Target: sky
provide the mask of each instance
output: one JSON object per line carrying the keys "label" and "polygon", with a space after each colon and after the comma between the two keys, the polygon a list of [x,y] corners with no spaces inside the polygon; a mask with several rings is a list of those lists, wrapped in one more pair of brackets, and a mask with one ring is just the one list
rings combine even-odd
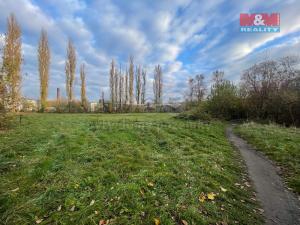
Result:
{"label": "sky", "polygon": [[[39,81],[37,59],[37,47],[41,29],[45,28],[48,33],[51,52],[51,62],[49,88],[49,98],[53,99],[56,95],[56,88],[60,88],[63,96],[65,93],[65,64],[67,40],[71,38],[76,48],[77,62],[75,87],[75,95],[79,99],[80,91],[79,68],[81,63],[86,64],[87,94],[90,101],[97,101],[104,90],[106,100],[109,98],[109,66],[112,59],[116,60],[121,67],[125,69],[130,55],[134,56],[135,63],[144,66],[147,71],[147,100],[152,100],[152,89],[153,73],[155,65],[159,64],[163,67],[164,85],[164,101],[182,99],[186,90],[188,78],[200,73],[205,75],[207,86],[211,83],[212,74],[213,70],[224,70],[226,78],[238,84],[242,72],[253,64],[268,58],[277,58],[287,55],[300,55],[300,0],[273,0],[263,1],[253,0],[249,1],[231,0],[125,0],[0,0],[0,34],[5,34],[8,14],[14,13],[22,30],[22,52],[24,61],[22,67],[23,80],[22,85],[22,92],[25,97],[39,99]],[[273,13],[280,13],[281,29],[280,33],[240,33],[239,28],[239,13]]]}

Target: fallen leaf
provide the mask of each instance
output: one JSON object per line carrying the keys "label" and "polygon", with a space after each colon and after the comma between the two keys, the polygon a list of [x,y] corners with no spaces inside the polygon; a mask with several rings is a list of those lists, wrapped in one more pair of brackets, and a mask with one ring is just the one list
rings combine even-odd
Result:
{"label": "fallen leaf", "polygon": [[212,192],[207,194],[207,198],[210,200],[214,200],[216,195],[217,194],[215,194]]}
{"label": "fallen leaf", "polygon": [[153,182],[149,182],[148,185],[149,187],[153,187],[154,185],[154,183]]}
{"label": "fallen leaf", "polygon": [[205,194],[202,192],[199,197],[199,201],[202,202],[204,202],[206,198]]}
{"label": "fallen leaf", "polygon": [[222,187],[220,187],[221,191],[223,192],[227,192],[227,189],[226,189]]}
{"label": "fallen leaf", "polygon": [[104,225],[108,223],[104,220],[100,220],[99,223],[99,225]]}
{"label": "fallen leaf", "polygon": [[185,220],[183,220],[181,221],[183,225],[188,225],[188,222]]}
{"label": "fallen leaf", "polygon": [[160,225],[160,220],[156,218],[154,218],[154,224],[156,225]]}
{"label": "fallen leaf", "polygon": [[90,206],[92,206],[95,202],[95,200],[93,200],[90,202]]}
{"label": "fallen leaf", "polygon": [[19,187],[16,188],[10,191],[15,192],[19,190]]}
{"label": "fallen leaf", "polygon": [[70,211],[74,211],[75,209],[75,205],[73,205],[71,209],[70,210]]}
{"label": "fallen leaf", "polygon": [[141,190],[140,188],[140,192],[142,196],[144,196],[145,192],[143,188]]}
{"label": "fallen leaf", "polygon": [[44,220],[42,219],[37,219],[35,222],[38,224],[39,224]]}
{"label": "fallen leaf", "polygon": [[247,182],[245,182],[245,184],[247,187],[251,187],[251,185]]}
{"label": "fallen leaf", "polygon": [[258,209],[261,214],[264,213],[264,210],[262,209]]}
{"label": "fallen leaf", "polygon": [[57,209],[57,211],[61,211],[62,206],[60,204]]}

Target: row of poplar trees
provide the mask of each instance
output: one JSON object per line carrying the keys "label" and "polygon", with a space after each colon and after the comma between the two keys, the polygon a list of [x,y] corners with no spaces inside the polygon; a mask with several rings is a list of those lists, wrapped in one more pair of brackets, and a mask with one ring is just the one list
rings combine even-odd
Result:
{"label": "row of poplar trees", "polygon": [[[125,71],[123,71],[121,65],[119,69],[118,69],[114,60],[112,60],[110,68],[110,77],[109,82],[110,86],[110,100],[112,107],[112,111],[132,111],[134,106],[136,108],[143,107],[146,103],[146,92],[147,72],[145,68],[140,65],[136,66],[134,64],[134,59],[132,55],[129,59],[129,64]],[[155,106],[160,106],[162,103],[162,70],[160,65],[156,65],[154,72],[153,88],[154,96],[154,102]]]}
{"label": "row of poplar trees", "polygon": [[[21,84],[22,80],[21,67],[23,61],[21,52],[22,50],[21,29],[13,13],[7,18],[7,30],[5,37],[0,78],[0,108],[3,111],[17,112],[21,104]],[[111,104],[114,110],[118,111],[125,105],[131,106],[135,104],[134,97],[134,90],[137,105],[141,105],[145,104],[146,86],[146,70],[139,66],[135,68],[133,61],[133,57],[130,57],[129,64],[129,68],[124,76],[122,69],[118,70],[113,59],[110,70],[110,86]],[[51,56],[47,33],[44,29],[42,29],[38,45],[37,56],[38,54],[38,65],[40,85],[40,111],[43,112],[47,107],[48,98],[49,76],[50,62]],[[70,38],[68,42],[66,60],[65,65],[67,102],[69,111],[71,111],[72,104],[75,100],[74,97],[74,88],[76,65],[76,50]],[[160,66],[155,66],[153,87],[154,93],[154,104],[162,104],[162,70]],[[84,111],[88,111],[88,100],[86,94],[86,80],[85,65],[82,63],[80,67],[81,91],[81,99],[80,103]],[[134,88],[134,79],[136,88]]]}
{"label": "row of poplar trees", "polygon": [[[21,67],[23,59],[22,58],[22,52],[21,29],[13,13],[11,14],[7,21],[7,31],[5,35],[0,78],[0,108],[2,112],[15,112],[19,111],[21,104],[21,84],[22,80]],[[38,56],[38,66],[40,82],[40,111],[44,111],[47,107],[50,61],[51,55],[46,31],[42,29],[38,46],[37,54]],[[69,108],[74,98],[74,86],[76,63],[76,56],[75,49],[71,40],[69,39],[67,50],[67,56],[65,68],[66,76],[66,90]],[[83,63],[80,68],[81,88],[81,106],[87,111],[88,107],[85,83],[85,67]]]}

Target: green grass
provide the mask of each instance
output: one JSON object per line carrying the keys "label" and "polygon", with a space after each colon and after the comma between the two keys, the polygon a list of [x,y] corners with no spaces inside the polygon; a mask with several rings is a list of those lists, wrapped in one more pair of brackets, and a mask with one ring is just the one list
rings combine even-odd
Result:
{"label": "green grass", "polygon": [[[154,218],[160,219],[162,225],[171,224],[181,224],[183,219],[190,224],[213,224],[223,222],[230,224],[262,224],[262,219],[258,212],[258,206],[253,198],[253,190],[246,184],[247,180],[241,160],[224,136],[224,123],[200,124],[196,122],[187,122],[174,119],[172,114],[135,114],[111,115],[48,114],[28,114],[23,117],[22,124],[9,131],[0,133],[0,170],[1,174],[0,191],[0,224],[33,224],[37,222],[41,224],[98,224],[101,219],[110,220],[109,224],[154,224]],[[217,194],[214,200],[198,201],[202,191],[205,195],[212,192]],[[226,192],[220,190],[225,187]]]}
{"label": "green grass", "polygon": [[300,128],[288,128],[273,124],[269,125],[263,125],[255,123],[248,123],[241,125],[236,128],[236,132],[252,144],[259,150],[263,152],[271,159],[275,161],[278,165],[282,167],[284,176],[290,188],[300,194]]}

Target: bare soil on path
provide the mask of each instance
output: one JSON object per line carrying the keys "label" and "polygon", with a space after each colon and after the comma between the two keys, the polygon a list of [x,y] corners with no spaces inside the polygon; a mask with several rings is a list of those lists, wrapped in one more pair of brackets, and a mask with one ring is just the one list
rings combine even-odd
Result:
{"label": "bare soil on path", "polygon": [[295,225],[300,224],[300,202],[295,195],[286,188],[281,178],[278,174],[278,170],[275,165],[262,154],[258,152],[244,140],[233,133],[231,126],[226,129],[226,134],[228,138],[232,143],[241,153],[247,167],[250,178],[254,184],[258,199],[261,203],[264,210],[264,215],[266,219],[266,225],[272,225],[276,224],[285,225]]}

